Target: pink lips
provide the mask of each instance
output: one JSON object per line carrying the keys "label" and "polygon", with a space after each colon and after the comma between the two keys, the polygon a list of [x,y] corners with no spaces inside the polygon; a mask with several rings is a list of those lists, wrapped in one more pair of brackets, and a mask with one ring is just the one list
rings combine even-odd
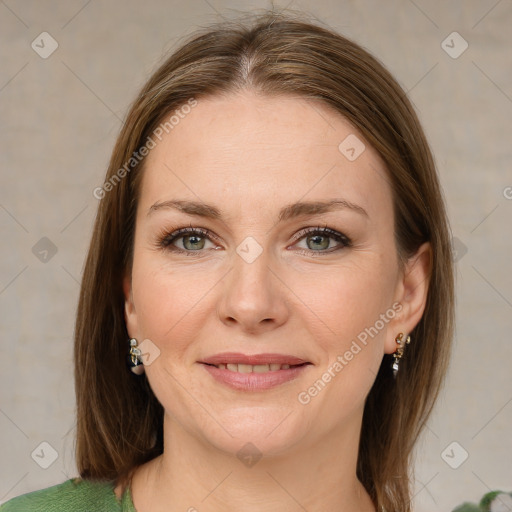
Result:
{"label": "pink lips", "polygon": [[[255,391],[266,390],[297,378],[305,371],[311,363],[300,358],[288,355],[266,353],[268,354],[246,355],[239,353],[222,353],[207,358],[200,362],[205,369],[216,380],[224,384],[233,389],[247,391]],[[224,368],[216,368],[221,364],[235,364],[258,365],[273,364],[290,365],[289,369],[281,369],[274,371],[269,371],[262,373],[253,372],[249,373],[241,373]]]}

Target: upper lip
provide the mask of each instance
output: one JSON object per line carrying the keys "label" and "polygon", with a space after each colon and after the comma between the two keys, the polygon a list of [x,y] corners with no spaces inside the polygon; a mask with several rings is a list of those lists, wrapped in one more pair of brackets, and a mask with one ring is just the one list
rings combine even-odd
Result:
{"label": "upper lip", "polygon": [[253,365],[278,364],[299,365],[305,363],[309,363],[309,361],[290,355],[271,353],[267,353],[248,355],[240,353],[230,352],[226,352],[213,355],[199,362],[213,365],[224,364],[242,364]]}

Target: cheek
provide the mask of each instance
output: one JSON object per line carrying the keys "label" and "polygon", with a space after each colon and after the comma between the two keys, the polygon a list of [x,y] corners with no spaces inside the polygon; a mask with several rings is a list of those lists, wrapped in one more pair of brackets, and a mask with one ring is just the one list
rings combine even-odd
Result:
{"label": "cheek", "polygon": [[[307,305],[309,310],[321,320],[324,326],[327,337],[336,348],[342,348],[347,342],[355,338],[367,328],[372,326],[388,311],[392,308],[395,279],[392,263],[389,258],[381,257],[375,253],[364,258],[356,256],[350,261],[333,271],[303,274],[301,278],[301,287],[304,291],[304,301]],[[380,330],[384,331],[379,321]]]}
{"label": "cheek", "polygon": [[137,318],[138,330],[141,337],[150,339],[158,346],[167,351],[171,350],[175,353],[184,349],[199,324],[197,317],[201,315],[201,298],[205,297],[212,286],[207,277],[199,273],[184,272],[183,269],[173,268],[153,254],[146,254],[135,261],[132,275],[133,295]]}
{"label": "cheek", "polygon": [[[357,258],[358,264],[349,263],[328,276],[319,272],[316,276],[308,275],[305,285],[308,290],[316,290],[308,295],[307,305],[314,315],[309,314],[312,319],[316,316],[322,320],[320,330],[309,329],[323,354],[317,373],[311,381],[311,387],[304,389],[303,402],[315,400],[316,406],[331,404],[322,411],[316,410],[319,415],[326,410],[339,412],[323,419],[330,424],[334,418],[362,405],[372,385],[381,363],[384,350],[384,342],[389,323],[397,315],[393,305],[393,297],[395,273],[392,259],[374,254]],[[323,395],[320,399],[314,398]]]}

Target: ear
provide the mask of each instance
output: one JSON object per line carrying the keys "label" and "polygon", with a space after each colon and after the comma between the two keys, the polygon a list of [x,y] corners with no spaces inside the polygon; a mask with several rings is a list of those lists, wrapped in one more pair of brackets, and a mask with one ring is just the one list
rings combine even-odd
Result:
{"label": "ear", "polygon": [[137,316],[133,299],[131,279],[131,274],[130,276],[127,272],[123,278],[123,289],[125,301],[124,304],[124,313],[126,326],[128,334],[132,338],[137,338],[138,332]]}
{"label": "ear", "polygon": [[419,247],[415,254],[405,263],[405,267],[398,280],[395,295],[395,301],[399,303],[402,307],[399,312],[390,324],[388,330],[388,336],[385,343],[385,352],[388,354],[394,353],[398,347],[394,339],[400,332],[404,333],[404,338],[414,329],[421,319],[426,305],[431,271],[432,259],[432,252],[430,243],[426,242]]}

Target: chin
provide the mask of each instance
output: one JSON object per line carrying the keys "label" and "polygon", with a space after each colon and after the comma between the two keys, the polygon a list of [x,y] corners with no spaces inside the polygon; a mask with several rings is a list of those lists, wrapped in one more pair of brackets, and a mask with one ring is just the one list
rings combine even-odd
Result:
{"label": "chin", "polygon": [[210,428],[201,430],[201,435],[208,443],[216,448],[239,458],[245,456],[247,451],[249,455],[269,457],[276,456],[291,449],[304,438],[309,429],[307,423],[298,411],[277,405],[258,406],[235,407],[225,410],[218,420],[221,425],[226,426],[226,430],[220,428],[216,422],[208,422]]}

